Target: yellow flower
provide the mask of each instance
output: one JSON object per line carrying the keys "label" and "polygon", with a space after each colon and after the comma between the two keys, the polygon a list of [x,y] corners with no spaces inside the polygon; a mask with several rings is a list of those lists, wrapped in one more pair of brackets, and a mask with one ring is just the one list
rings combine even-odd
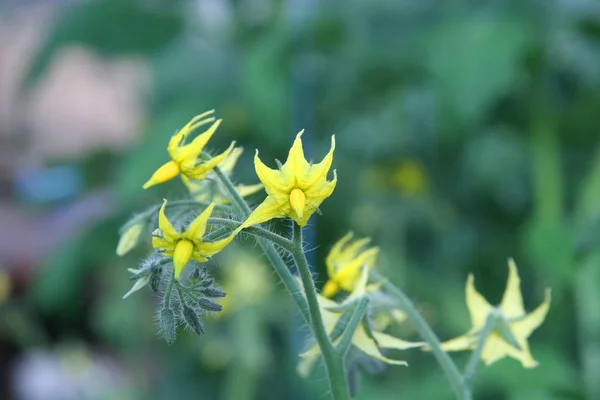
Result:
{"label": "yellow flower", "polygon": [[305,226],[308,220],[326,198],[330,196],[334,189],[337,181],[336,170],[333,171],[334,177],[332,181],[327,181],[327,175],[332,163],[335,146],[335,139],[332,135],[331,144],[331,149],[321,162],[317,164],[311,164],[305,159],[301,140],[302,130],[296,137],[285,164],[278,170],[274,170],[268,167],[259,159],[257,150],[254,160],[255,169],[259,178],[264,185],[268,196],[252,213],[243,225],[247,227],[267,221],[273,218],[290,217],[301,226]]}
{"label": "yellow flower", "polygon": [[[379,348],[390,349],[396,349],[403,350],[423,346],[425,342],[408,342],[372,328],[372,333],[374,340],[370,337],[363,322],[357,328],[352,338],[351,344],[359,350],[368,355],[389,364],[396,365],[408,365],[405,361],[389,359],[381,354]],[[330,311],[341,305],[321,295],[318,295],[319,306],[326,332],[331,334],[342,314],[338,312]],[[298,372],[303,376],[308,375],[319,357],[320,353],[318,346],[315,345],[300,356],[302,359],[298,366]],[[360,278],[354,290],[351,294],[342,304],[348,304],[366,295],[367,290],[368,270],[364,267]],[[341,339],[339,338],[334,342],[336,343]]]}
{"label": "yellow flower", "polygon": [[[207,161],[202,161],[198,159],[203,149],[222,121],[221,119],[215,121],[213,114],[215,110],[211,110],[195,117],[190,121],[170,139],[167,150],[171,160],[159,168],[143,186],[146,189],[157,184],[163,183],[181,174],[191,179],[200,180],[204,179],[218,164],[222,162],[233,149],[234,143],[224,152],[214,157]],[[212,122],[213,123],[205,132],[199,135],[189,143],[185,144],[188,135],[201,126]]]}
{"label": "yellow flower", "polygon": [[350,232],[343,237],[333,246],[326,259],[327,271],[330,279],[326,283],[323,289],[323,295],[326,297],[332,297],[341,289],[352,292],[360,280],[362,267],[372,268],[376,261],[379,250],[377,247],[372,247],[365,250],[365,246],[371,241],[368,237],[350,242],[354,233]]}
{"label": "yellow flower", "polygon": [[185,231],[178,233],[166,216],[164,212],[167,201],[165,199],[159,213],[159,229],[153,234],[152,243],[153,247],[159,249],[163,255],[173,258],[175,278],[179,279],[181,273],[191,257],[198,262],[206,262],[207,258],[212,256],[220,251],[235,238],[241,229],[241,227],[237,229],[229,236],[223,239],[213,242],[204,242],[202,238],[206,230],[207,223],[215,204],[211,203],[188,227]]}
{"label": "yellow flower", "polygon": [[[211,172],[205,180],[199,181],[190,179],[182,174],[182,179],[189,191],[191,196],[196,200],[204,202],[213,201],[218,204],[230,204],[228,197],[224,196],[218,186],[218,180],[214,176],[214,172]],[[236,147],[231,152],[219,165],[220,170],[227,175],[231,175],[236,164],[243,151],[242,147]],[[262,183],[251,185],[236,185],[236,189],[242,197],[247,197],[257,192],[263,188]]]}
{"label": "yellow flower", "polygon": [[515,263],[511,258],[509,262],[509,275],[505,291],[500,305],[496,308],[489,304],[481,294],[475,289],[473,275],[469,275],[466,286],[466,302],[469,310],[472,326],[468,333],[460,337],[448,341],[442,344],[442,348],[448,351],[473,350],[476,346],[481,331],[489,314],[495,310],[504,317],[508,326],[520,349],[516,348],[505,341],[498,332],[494,332],[487,338],[480,358],[488,365],[507,356],[519,360],[525,368],[532,368],[538,365],[531,355],[527,340],[534,330],[541,325],[547,314],[550,304],[550,289],[546,289],[545,298],[542,304],[529,314],[525,313],[520,286],[520,280]]}
{"label": "yellow flower", "polygon": [[143,223],[136,223],[126,228],[123,233],[120,237],[116,251],[117,256],[122,256],[132,250],[136,245],[138,241],[145,226]]}

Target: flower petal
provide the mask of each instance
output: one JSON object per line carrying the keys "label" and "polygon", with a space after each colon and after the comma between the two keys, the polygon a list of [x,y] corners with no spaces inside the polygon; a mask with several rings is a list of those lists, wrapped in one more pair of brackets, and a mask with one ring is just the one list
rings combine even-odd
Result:
{"label": "flower petal", "polygon": [[164,238],[170,241],[176,240],[179,236],[179,235],[173,226],[168,219],[165,214],[165,209],[167,202],[165,198],[160,209],[158,221],[159,228],[162,232]]}
{"label": "flower petal", "polygon": [[473,330],[479,330],[484,326],[487,316],[494,309],[474,287],[474,278],[472,274],[470,274],[467,281],[466,288],[466,302],[470,315]]}
{"label": "flower petal", "polygon": [[155,185],[163,183],[172,179],[177,176],[180,172],[180,168],[178,164],[173,161],[169,161],[163,165],[156,171],[153,174],[149,180],[143,185],[143,189],[147,189]]}
{"label": "flower petal", "polygon": [[382,355],[374,341],[368,337],[362,325],[357,328],[352,340],[352,344],[365,353],[370,356],[378,359],[386,363],[396,365],[408,365],[405,361],[395,360],[390,359]]}
{"label": "flower petal", "polygon": [[224,173],[228,175],[232,174],[234,168],[239,158],[243,152],[243,147],[235,147],[232,151],[223,161],[219,166]]}
{"label": "flower petal", "polygon": [[291,208],[288,202],[281,204],[277,202],[273,196],[268,196],[251,214],[243,224],[242,227],[248,227],[276,218],[281,218],[287,216],[289,213]]}
{"label": "flower petal", "polygon": [[173,249],[173,251],[176,244],[177,243],[168,240],[162,237],[157,236],[153,236],[152,239],[152,244],[153,248],[158,249]]}
{"label": "flower petal", "polygon": [[194,250],[194,244],[191,240],[183,239],[177,242],[173,255],[173,259],[174,271],[175,279],[179,279],[181,273],[189,261],[191,257]]}
{"label": "flower petal", "polygon": [[[168,145],[167,150],[172,159],[175,159],[174,154],[177,154],[178,149],[185,140],[188,134],[192,132],[191,127],[196,127],[200,124],[208,123],[214,121],[214,117],[208,115],[214,114],[214,110],[210,110],[206,112],[196,116],[189,121],[183,128],[179,130],[174,134],[170,140]],[[206,120],[201,123],[204,118]]]}
{"label": "flower petal", "polygon": [[[222,121],[221,119],[215,121],[206,131],[196,137],[193,141],[186,145],[178,147],[171,155],[173,159],[181,163],[196,159],[201,153],[208,142],[214,134]],[[189,131],[190,132],[200,126],[213,121],[215,119],[213,118],[207,120],[199,121],[195,124],[188,127]]]}
{"label": "flower petal", "polygon": [[525,315],[522,296],[520,288],[520,280],[515,262],[512,258],[508,260],[509,272],[506,288],[502,299],[500,307],[505,317],[509,319],[514,318],[519,318]]}
{"label": "flower petal", "polygon": [[321,185],[314,185],[306,189],[305,193],[307,200],[315,202],[316,204],[315,208],[319,206],[323,201],[331,195],[334,190],[336,186],[337,180],[337,173],[335,169],[333,172],[334,177],[332,181],[327,181]]}
{"label": "flower petal", "polygon": [[406,341],[384,333],[375,331],[373,334],[377,342],[378,347],[382,348],[403,350],[413,348],[425,346],[426,342],[412,342]]}
{"label": "flower petal", "polygon": [[441,343],[441,348],[446,351],[455,351],[470,350],[475,348],[477,341],[478,337],[467,333],[468,334],[452,339],[445,342]]}
{"label": "flower petal", "polygon": [[510,323],[511,329],[516,337],[524,339],[528,338],[534,330],[542,324],[549,310],[551,299],[551,293],[550,289],[547,289],[545,295],[545,300],[532,312],[520,320]]}
{"label": "flower petal", "polygon": [[260,159],[258,155],[258,150],[257,150],[254,157],[254,164],[256,173],[259,179],[263,184],[267,193],[270,195],[277,193],[287,193],[291,190],[293,183],[290,179],[289,183],[285,180],[284,176],[280,171],[272,169],[265,165]]}
{"label": "flower petal", "polygon": [[241,226],[235,230],[227,237],[223,239],[213,242],[203,242],[196,245],[197,255],[206,258],[210,257],[214,255],[220,251],[230,243],[237,235],[242,229],[242,226]]}
{"label": "flower petal", "polygon": [[495,362],[507,356],[509,349],[513,348],[513,347],[500,338],[497,334],[492,333],[485,342],[484,347],[482,351],[481,358],[486,365],[490,365]]}
{"label": "flower petal", "polygon": [[331,140],[331,146],[329,151],[320,163],[311,165],[309,171],[308,176],[305,182],[305,186],[309,187],[320,182],[323,182],[327,180],[327,176],[333,160],[333,155],[335,148],[335,137],[336,136],[332,135]]}
{"label": "flower petal", "polygon": [[189,226],[183,236],[192,241],[196,243],[202,242],[202,238],[206,230],[207,223],[210,216],[214,208],[215,204],[213,201]]}
{"label": "flower petal", "polygon": [[197,164],[197,160],[195,158],[187,160],[182,163],[181,167],[182,173],[194,180],[201,180],[205,179],[207,175],[213,171],[231,152],[235,146],[235,142],[232,142],[227,150],[220,154],[204,162]]}
{"label": "flower petal", "polygon": [[309,163],[306,161],[303,150],[301,137],[304,131],[302,129],[297,135],[290,150],[286,161],[281,168],[281,170],[288,179],[292,180],[295,187],[304,187],[306,178],[307,178],[310,167]]}
{"label": "flower petal", "polygon": [[236,189],[242,197],[246,197],[256,193],[265,187],[264,186],[261,182],[256,184],[252,185],[245,185],[241,184],[236,186]]}

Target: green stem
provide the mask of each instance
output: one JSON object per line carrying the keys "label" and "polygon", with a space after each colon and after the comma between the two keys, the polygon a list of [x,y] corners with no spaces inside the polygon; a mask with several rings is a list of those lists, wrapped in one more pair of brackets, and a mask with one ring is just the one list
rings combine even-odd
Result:
{"label": "green stem", "polygon": [[[259,237],[265,239],[274,243],[278,246],[289,251],[291,249],[292,243],[289,239],[285,238],[280,235],[258,226],[253,226],[244,229],[244,232],[251,234],[254,236]],[[213,224],[222,226],[226,226],[235,229],[237,228],[243,223],[241,222],[225,218],[215,218],[209,218],[209,224]]]}
{"label": "green stem", "polygon": [[293,245],[292,255],[296,263],[302,282],[308,305],[310,320],[310,326],[322,353],[329,380],[331,392],[334,400],[346,399],[350,399],[344,366],[344,358],[337,353],[324,327],[318,301],[317,294],[312,275],[304,251],[302,243],[302,227],[294,222],[293,231]]}
{"label": "green stem", "polygon": [[465,384],[462,376],[455,363],[445,351],[441,348],[441,344],[438,338],[417,310],[413,303],[410,300],[401,290],[390,283],[378,273],[372,269],[369,274],[377,281],[382,283],[382,287],[395,297],[399,305],[409,318],[421,337],[429,344],[433,353],[445,374],[457,398],[463,400],[470,399],[468,389]]}
{"label": "green stem", "polygon": [[473,381],[486,341],[492,332],[497,320],[497,315],[495,311],[489,314],[482,329],[475,349],[473,352],[465,369],[464,376],[464,381],[468,391],[469,398],[472,398],[472,389]]}
{"label": "green stem", "polygon": [[167,308],[169,307],[170,303],[170,299],[172,290],[175,280],[173,276],[171,276],[171,280],[170,280],[169,284],[165,293],[164,302],[164,307]]}
{"label": "green stem", "polygon": [[369,298],[365,296],[360,299],[357,304],[341,338],[336,347],[336,351],[343,356],[344,358],[350,346],[355,332],[362,320],[366,312],[369,300]]}
{"label": "green stem", "polygon": [[[273,243],[265,240],[258,240],[258,244],[263,250],[285,287],[291,295],[305,321],[309,324],[308,306],[306,300],[303,296],[293,276],[285,262],[274,246]],[[214,171],[227,191],[230,199],[240,210],[244,218],[247,218],[252,211],[246,202],[237,191],[230,179],[217,166]],[[289,240],[285,243],[288,247],[281,246],[289,252],[291,248]]]}

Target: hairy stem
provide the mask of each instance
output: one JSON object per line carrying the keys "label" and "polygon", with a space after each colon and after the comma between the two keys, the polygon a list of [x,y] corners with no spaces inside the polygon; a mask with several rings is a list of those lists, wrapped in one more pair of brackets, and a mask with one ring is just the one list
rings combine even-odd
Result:
{"label": "hairy stem", "polygon": [[[258,243],[265,253],[285,287],[291,295],[305,321],[309,323],[308,306],[306,300],[303,296],[293,276],[285,262],[276,249],[273,243],[266,240],[258,240]],[[227,192],[231,201],[240,211],[245,219],[250,215],[251,210],[246,202],[237,191],[230,179],[217,166],[214,170]],[[281,242],[280,246],[289,252],[291,248],[291,243],[288,239],[287,242]],[[246,230],[251,230],[251,228],[246,228]]]}
{"label": "hairy stem", "polygon": [[464,380],[468,393],[468,398],[472,399],[472,391],[473,381],[486,341],[492,332],[497,321],[498,316],[497,316],[496,312],[491,312],[488,316],[482,329],[475,349],[473,352],[465,369],[464,376]]}
{"label": "hairy stem", "polygon": [[344,358],[337,353],[324,327],[317,297],[317,293],[309,266],[304,251],[302,243],[302,227],[294,222],[292,256],[294,257],[302,282],[308,304],[310,326],[322,353],[330,385],[331,392],[334,400],[346,399],[350,399],[344,366]]}
{"label": "hairy stem", "polygon": [[457,366],[447,353],[442,349],[439,339],[420,314],[414,305],[406,295],[398,288],[390,283],[375,271],[370,271],[370,275],[377,281],[382,283],[383,288],[396,298],[398,304],[407,315],[423,340],[427,342],[450,383],[452,388],[456,395],[457,399],[464,400],[470,399],[469,391]]}

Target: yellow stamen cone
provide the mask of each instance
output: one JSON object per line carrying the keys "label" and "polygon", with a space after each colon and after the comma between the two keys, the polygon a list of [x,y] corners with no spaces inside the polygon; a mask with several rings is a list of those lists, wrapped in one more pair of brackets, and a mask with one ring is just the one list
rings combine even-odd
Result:
{"label": "yellow stamen cone", "polygon": [[304,192],[298,188],[294,188],[291,192],[289,197],[289,201],[292,208],[295,212],[299,219],[301,220],[303,219],[304,209],[306,205],[306,198]]}
{"label": "yellow stamen cone", "polygon": [[191,257],[194,249],[194,245],[192,241],[185,239],[178,241],[174,251],[173,258],[173,262],[175,275],[175,279],[179,279],[181,273]]}

